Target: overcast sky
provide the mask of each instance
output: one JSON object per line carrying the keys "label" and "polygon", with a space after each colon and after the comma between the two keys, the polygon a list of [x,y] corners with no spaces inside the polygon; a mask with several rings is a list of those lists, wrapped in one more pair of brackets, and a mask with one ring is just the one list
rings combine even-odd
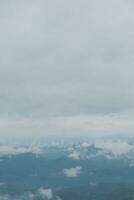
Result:
{"label": "overcast sky", "polygon": [[41,137],[51,135],[60,135],[65,136],[74,135],[93,136],[127,134],[134,135],[134,4],[132,0],[30,0],[0,0],[0,135],[1,139],[6,138]]}

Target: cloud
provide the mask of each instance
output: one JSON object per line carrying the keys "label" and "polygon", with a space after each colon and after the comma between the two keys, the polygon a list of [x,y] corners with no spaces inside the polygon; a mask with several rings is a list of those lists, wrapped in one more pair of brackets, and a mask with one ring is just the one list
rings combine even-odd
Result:
{"label": "cloud", "polygon": [[114,155],[121,156],[119,155],[124,155],[130,152],[134,151],[134,146],[129,144],[128,142],[124,141],[97,141],[99,142],[95,142],[95,146],[96,148],[100,148],[102,149],[110,152]]}
{"label": "cloud", "polygon": [[76,151],[73,152],[68,155],[68,159],[69,158],[76,160],[80,160],[81,159],[80,156],[80,152]]}
{"label": "cloud", "polygon": [[20,147],[22,146],[18,147],[12,146],[8,145],[8,146],[1,145],[0,148],[0,156],[16,155],[21,154],[30,153],[38,155],[40,155],[43,151],[41,147],[37,145],[32,145],[28,147]]}
{"label": "cloud", "polygon": [[120,157],[124,156],[132,163],[131,161],[133,161],[132,159],[134,152],[134,145],[128,142],[129,141],[121,140],[102,139],[97,139],[92,142],[83,142],[78,145],[73,145],[73,148],[69,147],[69,148],[67,151],[67,157],[76,161],[82,160],[86,160],[93,159],[100,157],[106,157],[104,158],[110,160],[113,159],[117,159]]}
{"label": "cloud", "polygon": [[133,169],[134,165],[134,162],[133,161],[129,163],[129,167],[132,167]]}
{"label": "cloud", "polygon": [[63,172],[66,177],[68,177],[73,178],[78,177],[81,172],[82,168],[81,166],[79,166],[72,168],[68,169],[64,169]]}
{"label": "cloud", "polygon": [[105,136],[117,135],[118,136],[125,135],[126,132],[128,132],[128,136],[129,135],[133,134],[133,130],[134,126],[132,118],[133,114],[131,112],[131,118],[129,115],[130,115],[130,113],[126,113],[110,114],[99,115],[101,114],[82,115],[69,117],[59,118],[55,119],[54,124],[53,122],[54,127],[55,127],[61,131],[62,131],[67,134],[68,133],[72,133],[76,136],[82,134],[84,135],[82,136],[89,136],[93,137],[98,136],[98,137]]}
{"label": "cloud", "polygon": [[37,199],[44,200],[52,200],[50,199],[57,200],[62,200],[60,196],[56,196],[53,192],[52,189],[48,188],[49,189],[43,188],[42,187],[38,189],[34,192],[26,192],[23,194],[19,196],[13,197],[15,196],[5,195],[0,195],[0,200],[19,200],[17,199],[22,200],[39,200]]}
{"label": "cloud", "polygon": [[[16,138],[21,140],[24,139],[33,140],[37,140],[40,138],[50,137],[55,138],[56,136],[59,137],[70,137],[74,136],[75,137],[80,137],[81,135],[84,137],[89,137],[91,138],[96,137],[100,138],[104,136],[109,137],[113,136],[122,137],[126,136],[127,138],[126,131],[128,134],[128,136],[133,136],[134,123],[133,122],[134,113],[129,111],[125,112],[123,112],[111,114],[88,114],[84,115],[66,116],[59,117],[57,116],[46,119],[47,118],[32,119],[32,117],[20,118],[12,119],[14,118],[3,118],[3,120],[0,116],[0,129],[6,134],[1,138],[7,140],[12,140]],[[10,130],[11,134],[9,134],[8,128],[8,124],[10,126]],[[28,131],[29,133],[27,136],[22,134]]]}
{"label": "cloud", "polygon": [[[134,4],[129,1],[116,0],[110,1],[105,0],[99,1],[79,0],[67,1],[31,0],[15,1],[0,2],[0,22],[1,26],[0,37],[0,106],[0,137],[5,140],[9,139],[13,140],[25,138],[38,138],[47,137],[48,135],[57,136],[58,134],[63,136],[68,135],[89,135],[125,134],[133,134],[134,127],[133,122],[134,114],[130,114],[134,107],[134,94],[133,89],[134,81],[133,77],[134,71],[133,62],[134,64],[134,37],[133,39],[134,31],[133,22],[134,14],[133,10]],[[128,115],[124,112],[128,111]],[[114,117],[110,116],[114,113]]]}
{"label": "cloud", "polygon": [[49,200],[53,199],[53,194],[52,189],[48,189],[40,188],[38,191],[39,196],[40,196],[44,199],[48,199]]}
{"label": "cloud", "polygon": [[80,146],[83,148],[87,148],[91,146],[92,144],[93,143],[86,142],[82,142]]}

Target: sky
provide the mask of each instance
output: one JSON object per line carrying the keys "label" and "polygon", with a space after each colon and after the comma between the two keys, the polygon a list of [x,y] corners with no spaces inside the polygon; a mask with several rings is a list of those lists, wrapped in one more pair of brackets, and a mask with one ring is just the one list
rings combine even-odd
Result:
{"label": "sky", "polygon": [[1,140],[7,139],[39,138],[53,136],[59,137],[78,136],[101,137],[124,135],[134,136],[134,65],[134,4],[132,0],[67,0],[11,0],[1,0],[0,3],[0,136]]}

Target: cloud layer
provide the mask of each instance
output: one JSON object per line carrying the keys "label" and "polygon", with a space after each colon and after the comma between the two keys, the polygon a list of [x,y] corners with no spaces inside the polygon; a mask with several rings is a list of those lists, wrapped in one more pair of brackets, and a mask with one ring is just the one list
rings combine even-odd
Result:
{"label": "cloud layer", "polygon": [[1,138],[22,138],[26,137],[36,138],[51,135],[97,135],[117,134],[118,133],[133,135],[134,101],[134,91],[133,89],[134,81],[133,77],[134,71],[133,65],[134,61],[134,37],[133,39],[134,32],[133,23],[134,13],[133,11],[134,5],[132,1],[112,0],[114,1],[102,0],[82,0],[55,1],[43,0],[8,1],[0,2],[0,56],[0,134]]}
{"label": "cloud layer", "polygon": [[25,147],[21,147],[21,146],[19,147],[7,145],[8,146],[1,145],[0,148],[0,157],[3,156],[10,156],[22,154],[33,153],[31,154],[40,155],[42,152],[43,154],[43,149],[38,145],[33,145]]}

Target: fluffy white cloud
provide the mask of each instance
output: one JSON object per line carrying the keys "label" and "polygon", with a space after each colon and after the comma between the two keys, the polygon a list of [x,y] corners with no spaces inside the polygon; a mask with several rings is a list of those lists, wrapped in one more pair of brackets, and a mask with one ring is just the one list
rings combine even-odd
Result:
{"label": "fluffy white cloud", "polygon": [[75,151],[71,153],[68,155],[68,159],[69,158],[76,160],[80,160],[81,158],[81,153],[79,151]]}
{"label": "fluffy white cloud", "polygon": [[81,174],[82,167],[81,166],[77,166],[73,168],[65,169],[64,168],[63,172],[66,177],[76,178],[75,177],[79,176],[80,172]]}
{"label": "fluffy white cloud", "polygon": [[43,199],[47,200],[45,199],[49,200],[53,199],[53,195],[54,197],[52,189],[48,189],[40,188],[38,191],[39,197],[40,195]]}
{"label": "fluffy white cloud", "polygon": [[69,158],[77,161],[81,160],[85,160],[100,157],[98,156],[103,156],[107,159],[109,160],[119,158],[117,157],[125,155],[124,156],[128,157],[128,159],[132,159],[131,155],[133,155],[134,153],[134,145],[129,143],[129,142],[122,140],[98,140],[98,139],[91,143],[89,142],[85,142],[75,146],[74,145],[72,149],[70,146],[67,156]]}
{"label": "fluffy white cloud", "polygon": [[33,145],[25,147],[20,147],[12,146],[8,145],[10,146],[1,145],[0,148],[0,156],[14,155],[28,153],[32,153],[38,155],[42,153],[42,149],[41,147],[37,145]]}
{"label": "fluffy white cloud", "polygon": [[93,143],[86,142],[82,142],[80,145],[81,147],[86,148],[91,146],[92,144]]}
{"label": "fluffy white cloud", "polygon": [[119,156],[117,155],[121,155],[129,153],[129,152],[134,150],[134,146],[129,144],[128,142],[124,141],[112,141],[108,140],[106,141],[96,141],[94,145],[95,145],[96,148],[98,148],[111,152],[113,154]]}

